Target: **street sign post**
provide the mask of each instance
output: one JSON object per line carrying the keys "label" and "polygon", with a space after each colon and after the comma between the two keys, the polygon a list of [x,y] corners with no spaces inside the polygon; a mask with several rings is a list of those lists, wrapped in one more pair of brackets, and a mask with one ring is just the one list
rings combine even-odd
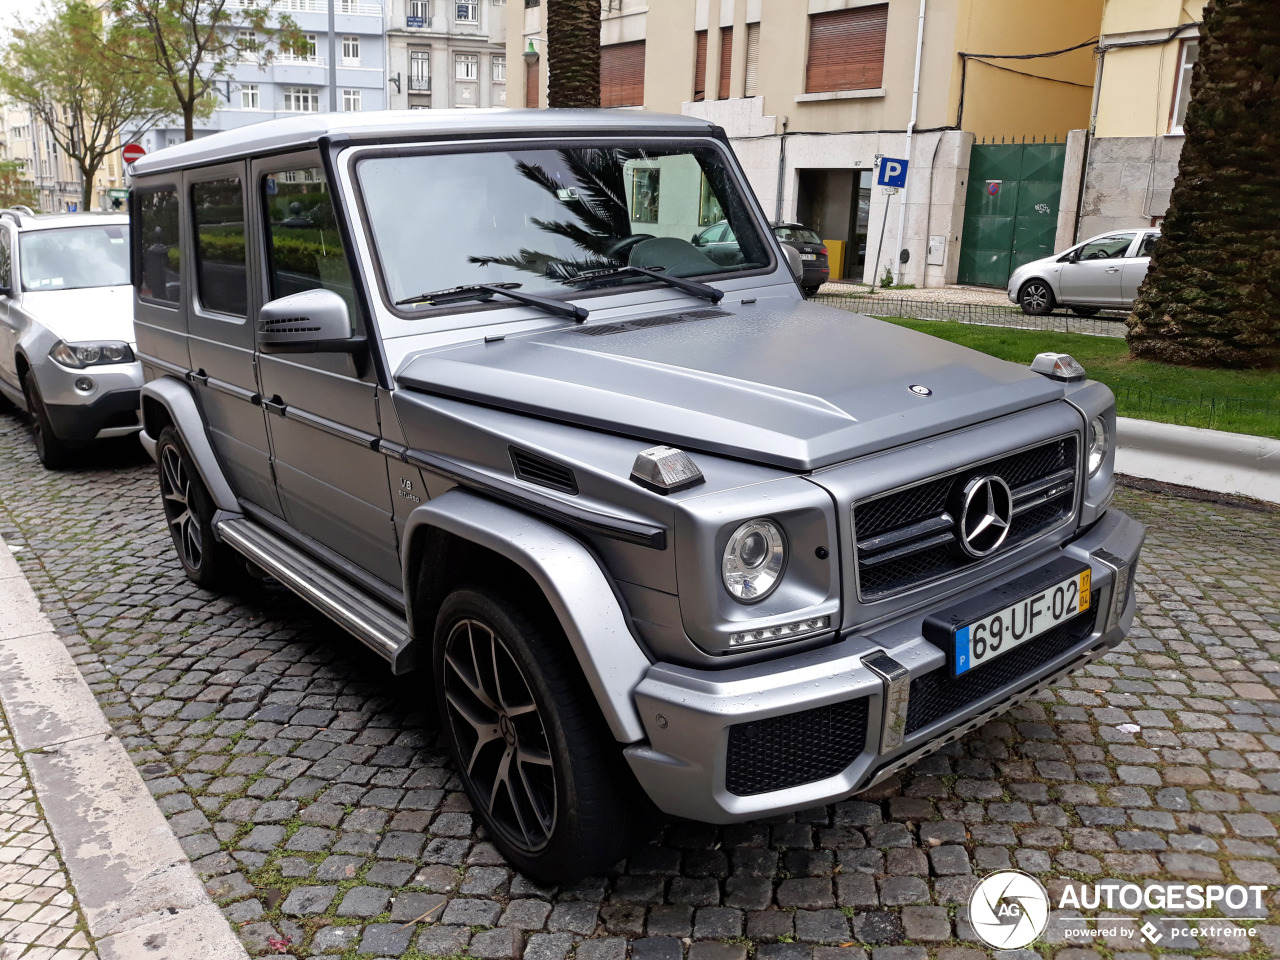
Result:
{"label": "street sign post", "polygon": [[884,157],[880,163],[877,176],[877,184],[882,186],[898,188],[904,188],[909,164],[909,160]]}
{"label": "street sign post", "polygon": [[127,163],[132,163],[144,156],[146,152],[144,148],[138,143],[131,143],[124,146],[122,150],[122,158]]}

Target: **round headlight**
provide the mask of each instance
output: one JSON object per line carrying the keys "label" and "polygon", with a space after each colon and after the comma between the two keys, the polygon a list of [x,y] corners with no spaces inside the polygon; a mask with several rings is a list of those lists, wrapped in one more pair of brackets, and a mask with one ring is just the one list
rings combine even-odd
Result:
{"label": "round headlight", "polygon": [[1088,466],[1088,475],[1091,477],[1097,474],[1105,462],[1110,443],[1106,423],[1102,417],[1095,417],[1090,423],[1089,427]]}
{"label": "round headlight", "polygon": [[755,519],[740,525],[729,539],[722,560],[722,576],[725,587],[734,598],[743,602],[758,601],[769,595],[779,582],[786,561],[786,543],[781,529],[775,522],[765,519]]}

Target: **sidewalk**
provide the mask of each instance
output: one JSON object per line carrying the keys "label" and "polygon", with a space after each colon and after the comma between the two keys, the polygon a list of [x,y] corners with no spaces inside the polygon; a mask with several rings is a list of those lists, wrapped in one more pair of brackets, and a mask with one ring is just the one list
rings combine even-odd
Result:
{"label": "sidewalk", "polygon": [[901,289],[870,288],[864,285],[847,283],[842,281],[831,281],[821,287],[819,293],[834,295],[846,294],[868,295],[887,298],[899,298],[921,301],[956,303],[969,303],[1008,307],[1013,306],[1004,289],[953,284],[940,287],[932,287]]}
{"label": "sidewalk", "polygon": [[[247,954],[198,880],[180,845],[83,678],[66,643],[55,632],[4,540],[0,537],[0,960],[194,960],[242,960]],[[72,649],[84,642],[75,635]]]}

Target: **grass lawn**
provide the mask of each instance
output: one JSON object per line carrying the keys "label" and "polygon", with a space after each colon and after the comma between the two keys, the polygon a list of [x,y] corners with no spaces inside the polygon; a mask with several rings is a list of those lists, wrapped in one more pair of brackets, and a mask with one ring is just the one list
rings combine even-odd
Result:
{"label": "grass lawn", "polygon": [[1255,435],[1280,438],[1280,372],[1195,369],[1129,359],[1125,339],[926,320],[884,318],[889,321],[1011,361],[1027,364],[1040,352],[1067,352],[1083,364],[1091,378],[1106,384],[1117,394],[1118,415]]}

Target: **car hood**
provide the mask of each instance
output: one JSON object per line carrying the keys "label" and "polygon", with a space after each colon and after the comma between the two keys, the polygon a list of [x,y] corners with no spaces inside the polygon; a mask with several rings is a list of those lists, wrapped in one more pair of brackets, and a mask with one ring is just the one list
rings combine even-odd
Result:
{"label": "car hood", "polygon": [[23,292],[21,308],[37,322],[45,327],[57,338],[68,342],[113,340],[134,343],[132,288],[127,285],[63,290],[46,290]]}
{"label": "car hood", "polygon": [[[656,441],[797,470],[810,470],[1062,398],[1062,386],[1022,367],[899,326],[802,301],[776,309],[740,304],[613,322],[593,322],[573,327],[439,349],[410,356],[395,378],[401,386]],[[927,388],[923,397],[910,387]]]}

